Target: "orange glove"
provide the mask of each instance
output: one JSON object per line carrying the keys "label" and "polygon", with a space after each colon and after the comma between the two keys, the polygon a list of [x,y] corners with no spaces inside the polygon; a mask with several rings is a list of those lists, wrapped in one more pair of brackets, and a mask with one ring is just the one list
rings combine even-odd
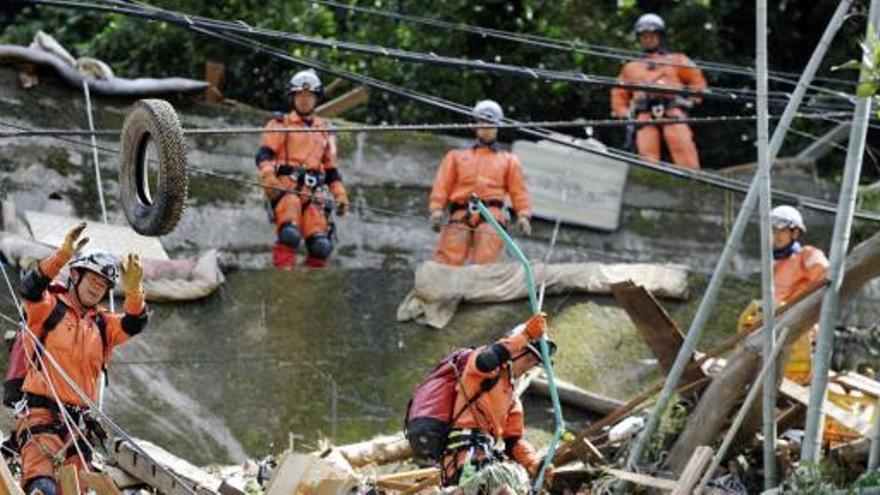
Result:
{"label": "orange glove", "polygon": [[540,312],[534,315],[526,322],[524,330],[532,340],[539,339],[546,331],[547,326],[546,317],[546,313]]}

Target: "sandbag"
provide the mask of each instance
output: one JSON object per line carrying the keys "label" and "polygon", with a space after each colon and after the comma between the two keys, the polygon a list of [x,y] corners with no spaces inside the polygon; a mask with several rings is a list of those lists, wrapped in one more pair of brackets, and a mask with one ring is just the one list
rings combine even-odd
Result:
{"label": "sandbag", "polygon": [[[151,302],[170,301],[189,301],[207,297],[226,281],[219,266],[218,251],[212,248],[197,257],[172,260],[162,260],[143,257],[144,273],[143,284],[147,300]],[[6,260],[24,269],[53,252],[53,247],[7,232],[0,231],[0,253]]]}
{"label": "sandbag", "polygon": [[[524,272],[521,265],[513,263],[500,263],[485,265],[451,266],[428,260],[418,267],[415,274],[415,286],[398,308],[397,321],[415,321],[436,328],[443,328],[452,318],[461,302],[501,302],[527,298]],[[572,293],[611,294],[611,284],[628,280],[643,286],[655,296],[683,300],[687,295],[687,273],[684,267],[676,265],[644,264],[608,264],[592,263],[534,264],[533,268],[536,284],[546,283],[546,294]]]}

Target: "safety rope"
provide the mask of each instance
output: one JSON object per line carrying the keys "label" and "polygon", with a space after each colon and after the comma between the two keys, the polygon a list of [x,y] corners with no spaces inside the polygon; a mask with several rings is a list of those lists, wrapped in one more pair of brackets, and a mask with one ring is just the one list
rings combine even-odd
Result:
{"label": "safety rope", "polygon": [[[87,472],[89,472],[88,464],[76,439],[77,433],[93,452],[94,449],[71,416],[58,394],[56,388],[49,375],[43,356],[36,352],[39,340],[28,328],[25,315],[20,302],[17,297],[5,267],[5,263],[0,260],[0,268],[7,287],[18,312],[20,320],[18,324],[22,333],[33,341],[35,350],[34,355],[29,355],[28,358],[31,366],[38,366],[40,379],[47,385],[58,408],[62,422],[69,433],[78,456]],[[37,443],[39,449],[54,462],[56,457],[61,452],[53,454],[45,451],[43,444]],[[31,432],[29,424],[27,432]],[[35,355],[39,362],[34,361]],[[62,448],[62,452],[66,449]]]}
{"label": "safety rope", "polygon": [[[649,120],[631,119],[581,119],[570,121],[543,121],[488,124],[475,122],[471,123],[405,124],[356,125],[321,127],[274,127],[269,130],[265,127],[187,128],[181,129],[185,135],[233,135],[273,133],[321,133],[326,132],[343,133],[423,132],[469,130],[491,127],[499,129],[558,128],[646,127],[655,125],[700,124],[738,122],[750,122],[757,118],[753,115],[724,115],[718,116],[676,118],[653,118]],[[91,129],[37,129],[10,131],[0,131],[0,138],[46,137],[65,136],[102,136],[113,137],[121,135],[122,130],[110,129],[97,130]],[[824,120],[849,115],[843,112],[797,114],[796,118],[811,120]],[[770,119],[778,119],[781,115],[772,115]]]}
{"label": "safety rope", "polygon": [[[544,476],[547,468],[551,463],[558,444],[564,431],[564,422],[561,406],[558,395],[553,367],[546,336],[542,334],[539,340],[543,364],[550,392],[554,413],[555,430],[534,485],[533,493],[538,494],[543,487]],[[477,205],[480,213],[486,221],[492,226],[496,233],[503,241],[509,253],[520,262],[524,270],[526,289],[533,315],[539,313],[541,309],[537,296],[534,276],[530,262],[516,243],[495,219],[490,211],[483,202],[477,199]]]}
{"label": "safety rope", "polygon": [[[475,35],[484,38],[498,39],[566,52],[583,54],[626,61],[639,58],[644,54],[638,51],[590,43],[579,40],[565,40],[538,35],[516,32],[452,22],[437,19],[342,3],[334,0],[312,0],[313,3],[354,12],[383,17],[415,24],[425,25],[449,31],[456,31]],[[696,59],[691,59],[693,63],[706,70],[754,77],[756,72],[753,67]],[[794,85],[800,74],[795,72],[777,71],[769,71],[770,78],[777,81]],[[816,77],[815,80],[852,86],[854,81],[828,77]],[[677,67],[693,67],[690,65],[659,61],[657,65],[665,65]],[[826,88],[811,86],[812,88],[825,90]]]}
{"label": "safety rope", "polygon": [[[31,339],[35,345],[35,349],[39,349],[43,356],[56,371],[59,376],[90,410],[97,416],[112,430],[132,447],[136,452],[152,462],[158,469],[176,481],[189,495],[196,495],[195,491],[175,473],[157,461],[147,452],[138,445],[135,440],[120,427],[105,413],[97,408],[96,404],[90,399],[74,380],[70,377],[52,354],[27,325],[23,324],[22,329]],[[6,281],[7,286],[14,301],[24,323],[24,313],[18,300],[15,296],[15,292],[7,273],[4,262],[0,261],[0,269]]]}
{"label": "safety rope", "polygon": [[[250,26],[242,21],[234,22],[217,20],[137,3],[103,2],[99,4],[73,0],[26,0],[24,3],[109,12],[165,22],[194,30],[204,29],[231,34],[257,36],[266,39],[381,57],[392,58],[409,62],[432,64],[498,74],[514,75],[538,80],[555,81],[623,88],[635,91],[647,91],[666,94],[693,95],[693,91],[686,88],[675,88],[665,85],[624,83],[613,77],[586,74],[582,72],[554,70],[443,56],[431,53],[422,53],[362,43],[321,39],[298,34]],[[700,98],[735,102],[754,99],[754,90],[733,88],[707,88],[699,93]],[[775,93],[777,103],[783,104],[789,99],[786,92]]]}

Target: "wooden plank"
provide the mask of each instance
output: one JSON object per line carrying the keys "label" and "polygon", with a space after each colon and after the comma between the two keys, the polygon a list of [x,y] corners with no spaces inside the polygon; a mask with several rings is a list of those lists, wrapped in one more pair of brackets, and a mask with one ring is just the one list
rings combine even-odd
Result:
{"label": "wooden plank", "polygon": [[350,110],[367,102],[369,98],[369,89],[365,86],[360,86],[335,98],[317,107],[315,111],[320,117],[330,118],[339,116]]}
{"label": "wooden plank", "polygon": [[678,481],[663,478],[659,478],[617,469],[605,468],[603,471],[619,479],[640,485],[645,486],[662,489],[663,490],[672,491],[676,489],[678,485]]}
{"label": "wooden plank", "polygon": [[[827,397],[824,406],[826,415],[848,428],[857,432],[861,435],[866,436],[869,434],[871,427],[870,422],[860,419],[845,409],[827,400]],[[809,400],[810,392],[809,388],[797,384],[789,379],[783,378],[780,388],[780,392],[790,398],[799,402],[804,405],[809,405]]]}
{"label": "wooden plank", "polygon": [[[571,407],[596,414],[604,415],[609,414],[626,404],[622,401],[611,398],[582,389],[568,382],[557,378],[556,382],[559,399],[562,404]],[[549,383],[543,374],[533,379],[529,390],[545,397],[550,397]]]}
{"label": "wooden plank", "polygon": [[[313,455],[296,453],[286,450],[265,492],[266,495],[289,495],[299,493],[307,493],[313,495],[330,495],[340,493],[347,493],[357,486],[358,480],[349,472]],[[409,483],[405,487],[410,488]]]}
{"label": "wooden plank", "polygon": [[4,458],[2,460],[0,467],[0,486],[0,495],[23,495],[23,491],[19,484],[15,479],[12,474]]}
{"label": "wooden plank", "polygon": [[420,469],[404,472],[387,474],[378,477],[376,481],[408,481],[421,479],[439,475],[439,468],[426,468],[424,469]]}
{"label": "wooden plank", "polygon": [[[198,495],[215,495],[220,484],[220,480],[215,478],[186,462],[174,456],[151,443],[141,440],[137,441],[138,445],[153,458],[155,462],[141,455],[132,445],[118,438],[114,443],[112,450],[112,457],[115,464],[129,474],[166,495],[189,495],[192,490]],[[191,479],[187,476],[194,476],[195,471],[200,471],[199,481]],[[176,474],[179,479],[172,476],[159,467],[165,467]],[[180,485],[186,483],[186,487]]]}
{"label": "wooden plank", "polygon": [[585,451],[588,457],[587,461],[597,461],[601,463],[606,463],[606,460],[603,455],[595,446],[590,440],[586,438],[582,438],[581,440]]}
{"label": "wooden plank", "polygon": [[61,491],[65,495],[80,495],[79,484],[76,467],[72,465],[65,465],[58,469],[57,476]]}
{"label": "wooden plank", "polygon": [[80,477],[87,490],[93,490],[96,495],[120,495],[120,491],[107,473],[95,473],[81,472]]}
{"label": "wooden plank", "polygon": [[846,388],[858,390],[868,395],[875,397],[880,398],[880,383],[857,373],[847,372],[846,373],[836,374],[831,377],[833,381],[846,387]]}
{"label": "wooden plank", "polygon": [[376,483],[377,487],[390,490],[401,491],[408,491],[414,487],[414,484],[400,481],[389,481],[377,480]]}
{"label": "wooden plank", "polygon": [[436,474],[422,481],[414,486],[408,490],[404,491],[401,495],[412,495],[435,485],[439,485],[440,481],[439,470]]}
{"label": "wooden plank", "polygon": [[679,479],[677,487],[673,491],[672,495],[690,495],[697,484],[712,458],[713,450],[707,446],[699,446],[696,450],[686,466],[682,474]]}
{"label": "wooden plank", "polygon": [[[619,304],[627,313],[664,370],[668,373],[684,341],[684,337],[677,325],[650,292],[630,281],[612,284],[612,293]],[[682,382],[692,382],[703,378],[707,375],[700,367],[695,365],[695,358],[691,355],[690,364],[682,375]]]}

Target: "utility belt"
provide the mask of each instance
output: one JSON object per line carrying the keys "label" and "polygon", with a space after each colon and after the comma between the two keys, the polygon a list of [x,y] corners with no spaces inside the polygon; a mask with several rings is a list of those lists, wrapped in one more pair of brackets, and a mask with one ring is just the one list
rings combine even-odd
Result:
{"label": "utility belt", "polygon": [[[52,422],[27,427],[15,440],[17,445],[11,446],[4,444],[4,448],[20,449],[35,435],[50,433],[64,439],[73,434],[70,430],[62,417],[62,413],[57,402],[45,396],[34,394],[26,393],[21,402],[29,409],[45,409],[51,411],[53,418]],[[93,442],[99,442],[102,446],[107,437],[106,433],[98,422],[88,413],[88,409],[77,406],[65,405],[64,408],[71,422],[75,428],[79,428]],[[85,457],[90,462],[92,453],[88,443],[82,439],[78,439],[75,443],[73,442],[65,449],[63,457],[69,457],[77,455],[77,444]]]}
{"label": "utility belt", "polygon": [[[459,222],[467,224],[473,228],[485,221],[479,211],[476,197],[475,199],[464,203],[450,202],[447,207],[448,212],[450,217],[450,223]],[[483,200],[483,204],[487,207],[499,208],[504,210],[505,205],[503,200],[493,199],[488,200]],[[451,218],[456,212],[466,210],[468,214],[457,220],[452,220]]]}
{"label": "utility belt", "polygon": [[281,177],[286,176],[292,178],[297,184],[297,189],[301,190],[304,186],[313,189],[323,186],[325,183],[325,173],[308,169],[303,165],[296,165],[284,164],[276,167],[276,176]]}
{"label": "utility belt", "polygon": [[[497,450],[496,441],[483,430],[466,428],[456,428],[451,430],[447,437],[447,441],[444,453],[444,464],[449,463],[441,470],[442,484],[446,486],[457,485],[463,472],[467,470],[479,471],[490,464],[506,460],[503,450]],[[463,463],[459,467],[458,460],[463,452],[467,453]],[[482,451],[482,455],[478,455],[478,451]]]}
{"label": "utility belt", "polygon": [[[313,202],[322,207],[326,216],[331,219],[333,203],[322,196],[319,198],[314,196],[320,192],[323,193],[326,182],[326,174],[315,170],[311,170],[302,165],[296,165],[284,164],[276,167],[275,173],[276,177],[289,177],[296,182],[295,191],[296,194],[301,194],[305,188],[308,188],[308,195],[301,203],[301,210],[304,211]],[[274,223],[274,209],[283,197],[291,192],[284,192],[279,194],[269,201],[269,207],[267,211],[270,223]]]}
{"label": "utility belt", "polygon": [[685,108],[681,105],[677,104],[675,98],[663,97],[646,97],[637,99],[634,109],[635,113],[650,113],[654,118],[659,119],[664,118],[668,109],[677,108]]}

